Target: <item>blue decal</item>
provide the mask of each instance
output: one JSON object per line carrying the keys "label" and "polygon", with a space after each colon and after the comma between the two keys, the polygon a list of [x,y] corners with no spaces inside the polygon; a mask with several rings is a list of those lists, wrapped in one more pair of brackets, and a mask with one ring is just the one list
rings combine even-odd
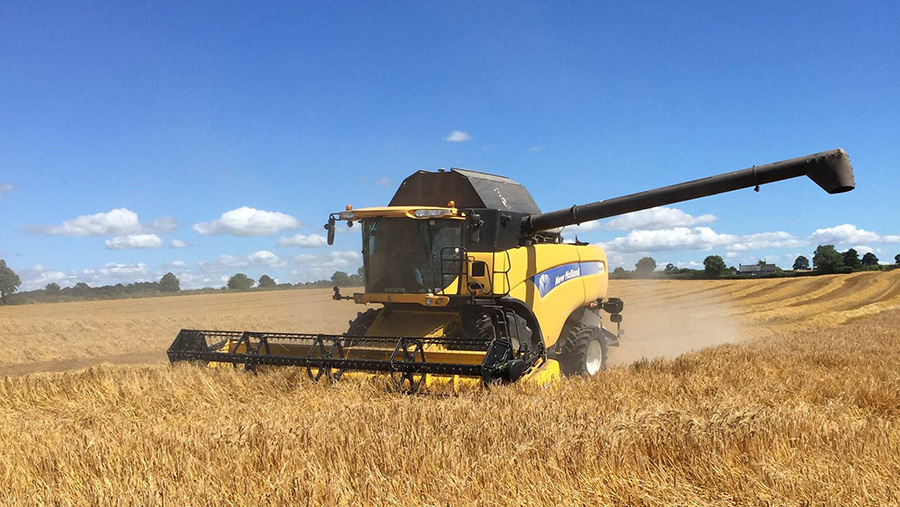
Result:
{"label": "blue decal", "polygon": [[586,276],[598,274],[604,272],[604,267],[602,262],[598,261],[589,261],[580,263],[581,269],[581,275]]}
{"label": "blue decal", "polygon": [[542,298],[562,283],[584,276],[595,275],[604,272],[604,264],[598,260],[578,263],[570,263],[554,267],[537,274],[531,279]]}
{"label": "blue decal", "polygon": [[532,279],[542,298],[559,285],[569,280],[577,278],[581,276],[580,263],[571,263],[552,268],[536,275]]}

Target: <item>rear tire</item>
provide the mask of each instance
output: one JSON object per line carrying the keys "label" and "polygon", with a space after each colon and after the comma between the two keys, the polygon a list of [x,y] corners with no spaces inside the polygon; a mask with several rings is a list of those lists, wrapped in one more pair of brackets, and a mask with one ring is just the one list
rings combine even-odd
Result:
{"label": "rear tire", "polygon": [[595,327],[584,325],[578,325],[568,328],[564,333],[557,345],[559,356],[560,368],[563,374],[570,376],[585,375],[590,376],[606,369],[607,355],[607,345],[599,330]]}

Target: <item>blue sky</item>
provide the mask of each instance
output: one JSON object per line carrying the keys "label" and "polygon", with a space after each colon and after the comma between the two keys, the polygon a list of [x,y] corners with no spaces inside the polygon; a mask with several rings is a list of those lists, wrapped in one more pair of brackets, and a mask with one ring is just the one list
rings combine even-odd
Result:
{"label": "blue sky", "polygon": [[900,252],[898,189],[900,182],[900,4],[894,2],[848,3],[661,3],[397,2],[386,4],[201,2],[47,3],[8,1],[0,5],[0,256],[23,277],[23,290],[85,281],[93,285],[154,279],[173,270],[187,287],[216,286],[236,271],[293,282],[329,276],[336,268],[353,272],[360,263],[358,234],[340,234],[335,247],[321,247],[321,225],[329,213],[345,206],[386,205],[399,181],[416,170],[460,166],[509,176],[525,184],[545,211],[839,147],[848,150],[856,171],[857,190],[831,197],[805,178],[681,204],[666,209],[582,227],[578,238],[607,245],[612,264],[630,267],[643,255],[688,267],[715,253],[731,264],[766,258],[788,268],[798,253],[809,256],[819,242],[873,250],[886,263]]}

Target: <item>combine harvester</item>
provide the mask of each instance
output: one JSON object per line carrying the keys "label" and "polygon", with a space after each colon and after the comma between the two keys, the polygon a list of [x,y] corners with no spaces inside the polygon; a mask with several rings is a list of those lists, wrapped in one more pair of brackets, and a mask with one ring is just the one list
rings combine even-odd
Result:
{"label": "combine harvester", "polygon": [[831,195],[854,189],[853,171],[846,151],[838,149],[598,202],[542,213],[525,188],[509,178],[459,169],[418,172],[405,179],[387,207],[351,209],[330,215],[326,226],[329,244],[333,244],[337,221],[362,227],[365,292],[343,297],[335,287],[334,300],[351,299],[356,303],[382,305],[359,314],[343,335],[182,330],[167,352],[171,362],[227,363],[253,370],[260,365],[305,367],[310,378],[337,380],[346,372],[360,371],[390,374],[399,389],[415,392],[426,382],[477,378],[486,384],[527,380],[545,384],[565,375],[591,375],[605,368],[608,347],[620,345],[623,301],[607,297],[608,263],[601,247],[577,242],[563,243],[559,228],[749,187],[806,175]]}

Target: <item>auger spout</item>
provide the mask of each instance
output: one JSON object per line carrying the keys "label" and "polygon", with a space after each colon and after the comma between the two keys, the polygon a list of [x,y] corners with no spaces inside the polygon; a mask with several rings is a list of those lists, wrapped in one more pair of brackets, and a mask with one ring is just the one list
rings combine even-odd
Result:
{"label": "auger spout", "polygon": [[831,195],[854,190],[855,185],[852,167],[847,153],[842,148],[833,150],[759,166],[615,198],[544,213],[533,214],[525,217],[522,222],[522,233],[528,234],[615,216],[650,208],[699,198],[802,176],[807,176]]}

